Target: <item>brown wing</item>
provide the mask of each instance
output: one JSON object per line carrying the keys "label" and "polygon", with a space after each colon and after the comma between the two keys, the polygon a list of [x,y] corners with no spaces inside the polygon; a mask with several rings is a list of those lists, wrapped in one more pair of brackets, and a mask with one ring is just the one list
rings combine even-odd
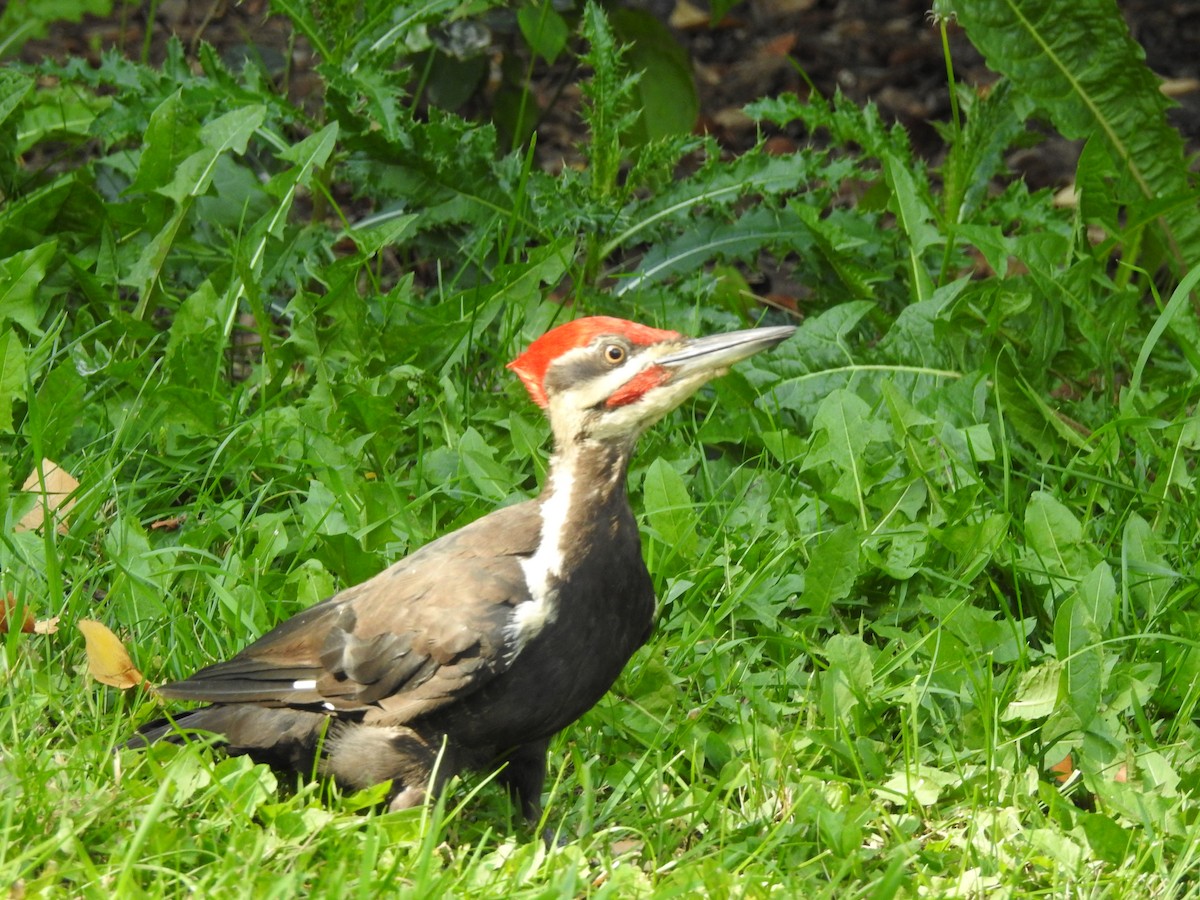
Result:
{"label": "brown wing", "polygon": [[233,658],[158,689],[165,697],[224,704],[237,703],[317,709],[401,723],[433,710],[474,691],[508,668],[512,657],[504,631],[515,605],[529,597],[519,562],[535,551],[541,520],[532,501],[495,512],[427,546],[364,583],[342,592],[286,621]]}

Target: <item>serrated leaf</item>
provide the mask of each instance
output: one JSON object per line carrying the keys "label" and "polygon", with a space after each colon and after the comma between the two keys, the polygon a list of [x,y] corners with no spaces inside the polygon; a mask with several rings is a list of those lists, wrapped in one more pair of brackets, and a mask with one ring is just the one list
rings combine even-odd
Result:
{"label": "serrated leaf", "polygon": [[679,555],[686,559],[695,555],[698,542],[696,513],[685,483],[681,476],[666,460],[660,458],[653,461],[646,471],[643,482],[644,504],[646,519],[668,546],[675,548]]}
{"label": "serrated leaf", "polygon": [[39,287],[58,248],[58,239],[51,239],[32,248],[18,252],[0,262],[0,324],[6,320],[16,322],[29,333],[40,334],[42,314],[37,301]]}
{"label": "serrated leaf", "polygon": [[482,435],[475,428],[467,428],[460,439],[458,447],[460,459],[467,474],[483,496],[494,501],[503,500],[511,490],[512,480],[510,473],[495,460],[496,450],[486,442]]}
{"label": "serrated leaf", "polygon": [[1166,236],[1179,262],[1200,258],[1200,216],[1196,216],[1196,190],[1189,184],[1182,137],[1166,120],[1167,101],[1160,90],[1158,79],[1144,63],[1144,50],[1134,41],[1113,0],[1082,4],[1069,0],[976,0],[954,4],[956,15],[991,67],[1009,77],[1022,91],[1042,105],[1063,136],[1074,139],[1100,137],[1147,203],[1163,198],[1177,198],[1177,205],[1163,213]]}
{"label": "serrated leaf", "polygon": [[862,300],[841,304],[817,316],[806,319],[791,338],[772,356],[773,368],[780,376],[773,383],[760,386],[769,391],[773,404],[812,417],[830,391],[847,383],[850,374],[840,371],[854,362],[854,354],[847,336],[876,308],[873,302]]}
{"label": "serrated leaf", "polygon": [[180,90],[165,98],[151,114],[135,176],[129,188],[130,192],[155,190],[167,184],[181,163],[195,148],[198,138],[198,126],[191,120],[183,103]]}
{"label": "serrated leaf", "polygon": [[805,583],[800,602],[819,616],[827,615],[834,604],[848,597],[860,572],[860,536],[857,528],[851,524],[844,524],[835,530],[810,551],[811,560],[805,572]]}
{"label": "serrated leaf", "polygon": [[1021,720],[1025,721],[1042,718],[1051,714],[1057,706],[1062,668],[1058,661],[1049,661],[1026,670],[1022,675],[1018,684],[1015,697],[1006,707],[1001,716],[1002,721]]}
{"label": "serrated leaf", "polygon": [[88,669],[92,677],[104,684],[123,689],[132,688],[144,681],[144,676],[134,665],[122,642],[113,632],[100,622],[88,619],[81,619],[76,623],[85,640]]}
{"label": "serrated leaf", "polygon": [[806,228],[794,211],[759,208],[733,221],[724,219],[699,223],[680,236],[650,251],[629,278],[622,281],[615,292],[619,296],[678,274],[698,270],[710,261],[743,259],[767,247],[776,247],[803,255],[811,242]]}
{"label": "serrated leaf", "polygon": [[923,261],[923,253],[943,240],[933,223],[934,219],[933,212],[923,192],[919,188],[906,162],[889,153],[885,153],[882,159],[884,174],[892,193],[892,208],[901,229],[908,237],[909,268],[912,279],[913,298],[917,301],[928,300],[933,292],[933,281]]}
{"label": "serrated leaf", "polygon": [[248,140],[265,118],[265,106],[253,105],[231,111],[205,124],[198,133],[202,148],[193,153],[180,163],[171,182],[158,191],[181,205],[185,199],[203,195],[211,185],[218,158],[229,152],[244,154]]}
{"label": "serrated leaf", "polygon": [[34,90],[34,80],[28,76],[11,68],[0,68],[0,126],[2,126],[23,101]]}
{"label": "serrated leaf", "polygon": [[334,122],[280,153],[280,158],[294,163],[292,167],[276,175],[267,183],[264,190],[278,200],[266,226],[266,232],[277,238],[283,237],[283,229],[291,210],[297,188],[310,186],[314,171],[325,166],[336,144],[339,126]]}
{"label": "serrated leaf", "polygon": [[27,366],[24,346],[13,330],[9,329],[0,334],[0,432],[12,433],[14,424],[13,417],[13,403],[17,400],[24,400],[26,396]]}

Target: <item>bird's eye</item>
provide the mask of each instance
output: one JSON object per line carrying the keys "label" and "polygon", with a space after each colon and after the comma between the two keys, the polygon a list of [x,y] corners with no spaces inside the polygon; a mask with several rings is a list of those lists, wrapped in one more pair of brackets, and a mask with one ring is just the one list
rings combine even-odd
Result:
{"label": "bird's eye", "polygon": [[604,347],[603,353],[605,360],[609,363],[615,365],[624,361],[626,357],[626,352],[625,348],[617,344],[610,344]]}

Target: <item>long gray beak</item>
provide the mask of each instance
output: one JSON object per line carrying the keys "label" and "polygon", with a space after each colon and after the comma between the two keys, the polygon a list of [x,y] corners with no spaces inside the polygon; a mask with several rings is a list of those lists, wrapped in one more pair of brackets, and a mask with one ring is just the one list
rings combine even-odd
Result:
{"label": "long gray beak", "polygon": [[724,369],[763,350],[774,347],[794,333],[795,326],[778,326],[774,327],[748,329],[687,340],[679,349],[656,361],[657,365],[676,370],[676,376],[702,371],[709,372]]}

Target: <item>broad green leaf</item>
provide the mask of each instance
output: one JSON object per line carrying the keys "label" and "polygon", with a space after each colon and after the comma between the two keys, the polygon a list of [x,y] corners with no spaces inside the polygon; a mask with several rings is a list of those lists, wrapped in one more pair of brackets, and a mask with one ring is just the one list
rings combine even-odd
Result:
{"label": "broad green leaf", "polygon": [[852,690],[863,695],[872,688],[875,682],[874,669],[874,657],[876,652],[857,635],[849,634],[831,635],[825,642],[823,653],[830,671],[841,673]]}
{"label": "broad green leaf", "polygon": [[626,44],[626,64],[630,70],[641,75],[634,88],[637,106],[640,110],[635,133],[639,141],[646,142],[673,135],[690,133],[695,125],[699,110],[699,101],[692,73],[692,60],[675,39],[668,28],[649,12],[617,6],[610,13],[610,21],[618,39]]}
{"label": "broad green leaf", "polygon": [[419,219],[418,214],[399,214],[373,218],[369,221],[357,223],[346,233],[353,240],[361,253],[373,257],[384,249],[395,245],[400,239],[411,231]]}
{"label": "broad green leaf", "polygon": [[964,582],[972,582],[990,562],[1008,534],[1010,518],[1004,513],[993,512],[985,517],[961,520],[945,528],[939,536],[940,542],[955,555],[954,576]]}
{"label": "broad green leaf", "polygon": [[1057,656],[1062,665],[1062,696],[1067,706],[1077,717],[1080,727],[1086,729],[1098,712],[1102,694],[1103,652],[1100,643],[1102,637],[1082,595],[1076,592],[1060,605],[1055,615],[1054,626],[1054,637]]}
{"label": "broad green leaf", "polygon": [[349,534],[352,529],[341,507],[338,496],[324,483],[312,478],[309,482],[307,495],[299,509],[304,526],[310,533],[328,536]]}
{"label": "broad green leaf", "polygon": [[1057,661],[1050,661],[1034,666],[1023,673],[1018,684],[1015,697],[1006,707],[1001,716],[1002,721],[1022,720],[1027,721],[1046,717],[1053,712],[1058,702],[1062,664]]}
{"label": "broad green leaf", "polygon": [[512,485],[512,476],[496,459],[496,449],[489,445],[477,429],[469,427],[464,432],[459,442],[458,451],[463,468],[482,495],[492,501],[501,501],[509,495]]}
{"label": "broad green leaf", "polygon": [[0,323],[13,320],[29,333],[39,334],[43,312],[38,300],[38,290],[58,247],[58,239],[51,239],[34,247],[17,253],[0,262]]}
{"label": "broad green leaf", "polygon": [[1170,566],[1158,548],[1158,542],[1150,525],[1140,516],[1135,513],[1128,516],[1123,530],[1121,546],[1121,564],[1122,582],[1132,602],[1131,614],[1138,619],[1154,620],[1164,607],[1170,590],[1180,574]]}
{"label": "broad green leaf", "polygon": [[1099,813],[1079,812],[1079,821],[1093,854],[1100,860],[1114,866],[1122,865],[1136,842],[1136,833],[1134,829],[1123,827],[1108,815]]}
{"label": "broad green leaf", "polygon": [[187,199],[203,195],[211,185],[217,160],[223,155],[230,152],[241,154],[245,152],[247,143],[254,132],[263,122],[266,108],[258,104],[236,109],[202,126],[198,135],[202,148],[193,153],[180,163],[171,182],[158,191],[181,205]]}
{"label": "broad green leaf", "polygon": [[1114,618],[1115,607],[1118,599],[1116,585],[1109,563],[1101,561],[1083,579],[1076,591],[1081,604],[1087,611],[1096,628],[1103,634],[1107,632]]}
{"label": "broad green leaf", "polygon": [[0,127],[4,124],[27,96],[34,90],[34,80],[29,76],[10,68],[0,68]]}
{"label": "broad green leaf", "polygon": [[930,806],[936,803],[944,788],[962,783],[962,775],[919,764],[898,770],[882,785],[874,791],[883,801],[893,803],[905,803],[914,802],[922,806]]}
{"label": "broad green leaf", "polygon": [[278,200],[276,207],[266,227],[266,232],[280,239],[298,187],[310,187],[313,172],[325,166],[336,144],[339,127],[335,121],[296,144],[280,152],[280,158],[293,163],[293,167],[273,177],[263,189]]}
{"label": "broad green leaf", "polygon": [[647,469],[643,480],[643,499],[646,518],[668,547],[672,547],[684,560],[694,556],[698,545],[697,516],[685,482],[676,470],[665,459],[659,458],[653,461]]}
{"label": "broad green leaf", "polygon": [[839,473],[832,490],[835,495],[858,509],[862,528],[867,528],[866,497],[874,484],[868,473],[866,452],[870,444],[888,440],[888,434],[885,424],[872,418],[869,405],[856,394],[848,390],[838,389],[830,393],[822,402],[814,417],[812,449],[803,463],[805,470],[821,464],[831,464]]}
{"label": "broad green leaf", "polygon": [[517,10],[517,20],[522,34],[531,49],[549,63],[553,63],[565,47],[570,34],[568,26],[550,0],[528,0]]}
{"label": "broad green leaf", "polygon": [[826,616],[834,604],[846,598],[850,595],[860,571],[860,533],[854,525],[848,523],[840,526],[810,550],[810,562],[805,572],[804,590],[799,602],[820,616]]}
{"label": "broad green leaf", "polygon": [[615,293],[620,296],[675,275],[695,271],[715,259],[732,260],[746,258],[766,247],[781,247],[803,253],[811,242],[801,220],[793,211],[760,208],[733,220],[723,218],[699,223],[679,237],[654,247],[641,262],[639,268],[620,284]]}
{"label": "broad green leaf", "polygon": [[2,329],[0,333],[0,432],[11,433],[13,429],[13,401],[25,399],[27,376],[25,350],[22,343],[12,329]]}
{"label": "broad green leaf", "polygon": [[1023,558],[1027,567],[1033,572],[1036,580],[1049,584],[1054,592],[1061,594],[1073,589],[1077,583],[1092,566],[1084,549],[1082,527],[1070,509],[1050,493],[1039,491],[1032,495],[1026,509],[1024,522],[1025,526],[1026,552]]}
{"label": "broad green leaf", "polygon": [[199,126],[194,122],[183,103],[180,91],[176,91],[161,102],[151,114],[135,177],[129,188],[130,192],[155,190],[169,183],[180,165],[197,147]]}
{"label": "broad green leaf", "polygon": [[933,282],[923,259],[924,252],[943,240],[933,224],[934,216],[927,200],[909,169],[909,164],[888,153],[883,159],[884,173],[892,192],[893,208],[899,225],[908,238],[909,267],[914,301],[929,300],[933,292]]}
{"label": "broad green leaf", "polygon": [[36,92],[24,102],[15,144],[16,153],[22,154],[44,141],[58,139],[77,139],[91,137],[91,130],[98,117],[111,106],[113,98],[60,88],[52,88]]}

